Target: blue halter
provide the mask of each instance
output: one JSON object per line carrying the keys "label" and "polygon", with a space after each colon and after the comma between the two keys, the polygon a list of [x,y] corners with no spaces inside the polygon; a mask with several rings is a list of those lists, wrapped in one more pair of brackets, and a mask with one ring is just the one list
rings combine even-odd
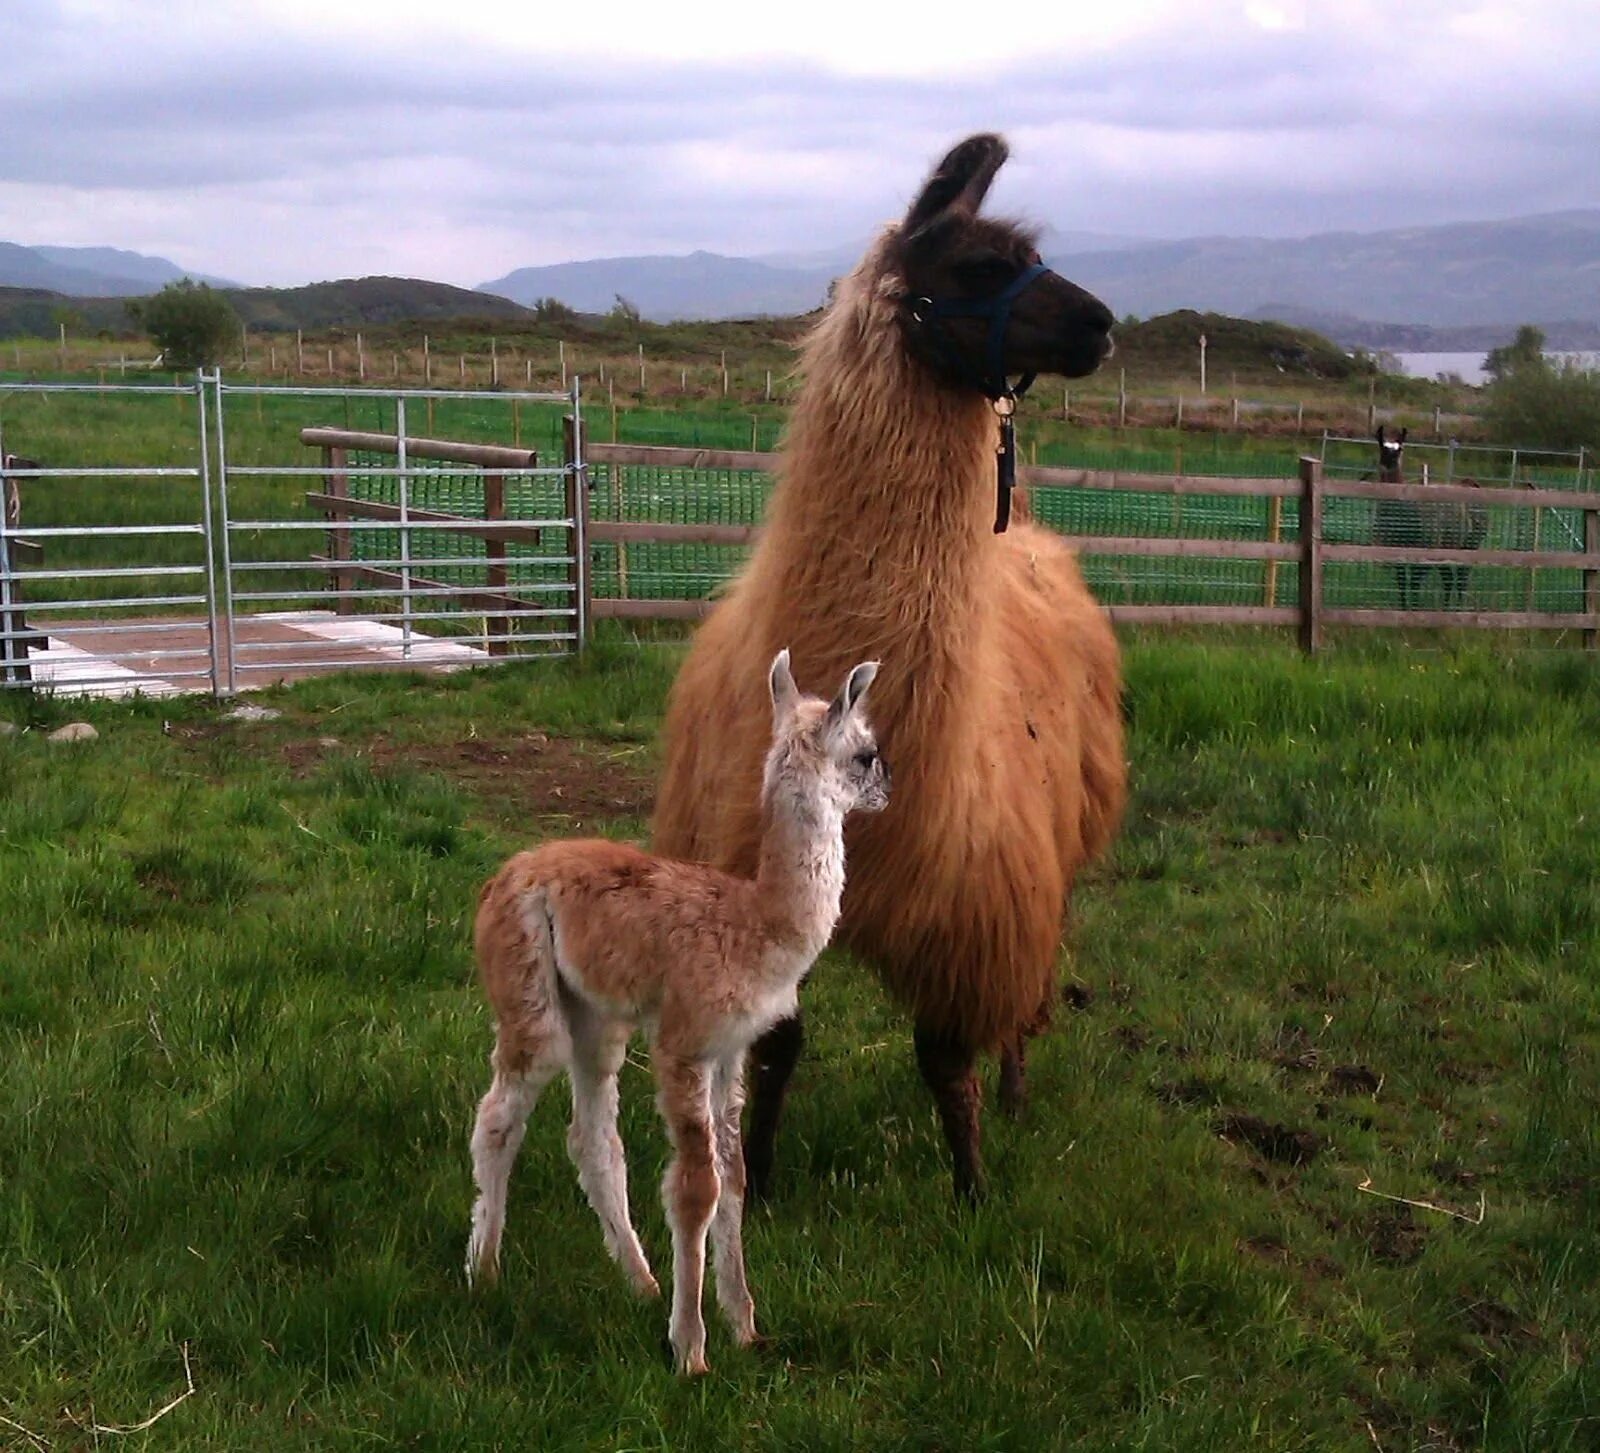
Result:
{"label": "blue halter", "polygon": [[[910,318],[923,329],[950,368],[990,400],[1000,421],[1000,440],[997,450],[997,503],[995,533],[1004,533],[1009,522],[1012,490],[1015,482],[1015,446],[1013,417],[1017,398],[1025,394],[1036,378],[1034,371],[1022,375],[1014,386],[1008,382],[1004,356],[1005,337],[1013,304],[1023,291],[1050,269],[1040,261],[1024,269],[997,293],[984,298],[970,299],[916,297],[907,301]],[[980,369],[957,345],[943,322],[953,318],[971,318],[988,321],[984,366]]]}

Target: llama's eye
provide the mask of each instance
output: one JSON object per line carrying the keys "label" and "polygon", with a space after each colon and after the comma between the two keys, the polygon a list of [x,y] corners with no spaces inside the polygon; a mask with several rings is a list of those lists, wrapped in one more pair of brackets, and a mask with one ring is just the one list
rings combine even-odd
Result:
{"label": "llama's eye", "polygon": [[856,755],[854,763],[864,770],[870,770],[876,762],[878,754],[875,750],[868,750]]}

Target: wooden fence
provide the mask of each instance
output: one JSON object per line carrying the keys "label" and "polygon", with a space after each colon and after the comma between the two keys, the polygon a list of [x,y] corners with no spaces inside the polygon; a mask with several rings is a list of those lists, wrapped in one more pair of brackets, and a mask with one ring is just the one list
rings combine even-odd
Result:
{"label": "wooden fence", "polygon": [[[537,452],[520,448],[407,436],[406,458],[468,465],[483,471],[483,515],[472,516],[409,505],[403,512],[397,503],[351,497],[348,460],[352,451],[398,458],[397,436],[309,426],[300,432],[301,442],[321,449],[326,490],[307,492],[306,505],[324,512],[328,520],[327,552],[311,558],[330,567],[337,613],[360,612],[360,601],[350,593],[357,579],[388,588],[451,591],[463,607],[486,612],[487,651],[497,656],[511,652],[511,617],[495,614],[525,608],[527,600],[509,590],[506,560],[511,543],[541,545],[542,528],[506,518],[505,475],[497,471],[537,469]],[[448,523],[454,534],[483,538],[486,558],[483,590],[466,591],[413,572],[408,583],[401,573],[356,561],[351,530],[340,525],[351,520],[402,521],[412,524]],[[565,478],[565,516],[573,524],[570,531],[568,577],[575,596],[583,590],[587,573],[577,567],[584,493],[575,473]],[[568,420],[568,458],[572,455]]]}
{"label": "wooden fence", "polygon": [[[1266,561],[1266,585],[1261,605],[1107,604],[1112,620],[1148,624],[1233,624],[1295,627],[1303,650],[1316,651],[1327,627],[1447,627],[1579,630],[1591,650],[1600,638],[1600,493],[1448,485],[1392,484],[1326,478],[1319,459],[1304,457],[1295,478],[1229,478],[1037,467],[1019,470],[1020,482],[1033,491],[1130,491],[1185,497],[1246,497],[1267,502],[1269,534],[1264,540],[1076,534],[1064,536],[1082,556],[1193,558]],[[1581,610],[1571,611],[1446,609],[1330,608],[1325,602],[1324,567],[1345,562],[1393,566],[1508,566],[1533,572],[1550,568],[1581,572]],[[1340,542],[1327,539],[1324,524],[1329,499],[1388,500],[1509,507],[1534,513],[1533,549],[1470,549]],[[627,581],[626,547],[634,543],[744,545],[755,540],[759,526],[744,524],[680,524],[591,519],[584,530],[589,544],[618,546],[620,580]],[[772,471],[777,455],[752,451],[590,444],[585,464],[695,471]],[[590,618],[697,619],[710,608],[707,600],[630,599],[594,599]],[[1537,521],[1540,512],[1559,509],[1582,512],[1581,549],[1539,550]],[[1297,566],[1298,598],[1294,605],[1277,605],[1277,570],[1284,562]],[[1297,501],[1296,539],[1283,539],[1284,500]],[[579,506],[588,509],[587,490]]]}

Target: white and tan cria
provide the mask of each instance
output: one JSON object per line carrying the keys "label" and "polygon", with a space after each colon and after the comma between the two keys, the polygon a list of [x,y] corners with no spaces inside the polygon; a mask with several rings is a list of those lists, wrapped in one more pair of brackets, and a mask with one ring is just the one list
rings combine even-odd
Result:
{"label": "white and tan cria", "polygon": [[573,1113],[567,1145],[610,1252],[642,1295],[660,1290],[629,1218],[624,1151],[617,1130],[617,1076],[631,1032],[642,1026],[649,1036],[660,1107],[675,1149],[662,1186],[673,1243],[673,1302],[669,1334],[680,1372],[705,1372],[705,1331],[701,1310],[707,1233],[713,1245],[718,1299],[741,1345],[756,1337],[740,1239],[745,1177],[740,1131],[745,1053],[754,1039],[796,1010],[798,987],[835,928],[845,881],[843,822],[851,809],[880,810],[888,801],[889,775],[860,706],[878,663],[856,665],[832,704],[799,693],[784,649],[770,665],[773,731],[762,787],[764,826],[756,877],[743,878],[603,840],[559,841],[513,856],[484,887],[474,937],[481,978],[497,1020],[492,1083],[479,1108],[471,1145],[477,1195],[467,1261],[469,1280],[496,1278],[509,1174],[537,1095],[562,1068],[571,1076]]}

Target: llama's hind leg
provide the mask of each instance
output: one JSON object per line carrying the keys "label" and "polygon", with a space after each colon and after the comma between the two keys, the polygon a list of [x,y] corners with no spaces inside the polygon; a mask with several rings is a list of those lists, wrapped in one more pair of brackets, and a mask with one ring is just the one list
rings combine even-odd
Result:
{"label": "llama's hind leg", "polygon": [[748,1288],[742,1242],[742,1223],[746,1178],[740,1124],[744,1097],[742,1052],[717,1064],[712,1085],[715,1157],[720,1186],[710,1232],[714,1262],[718,1301],[739,1345],[749,1345],[757,1341],[753,1302]]}
{"label": "llama's hind leg", "polygon": [[541,1091],[561,1068],[561,1047],[551,1042],[532,1051],[511,1047],[501,1040],[492,1057],[494,1076],[490,1087],[480,1103],[471,1140],[474,1179],[478,1192],[472,1213],[472,1227],[466,1259],[466,1274],[470,1284],[491,1284],[498,1278],[507,1189],[511,1169],[524,1137],[527,1119]]}
{"label": "llama's hind leg", "polygon": [[958,1200],[971,1203],[981,1200],[987,1187],[981,1160],[981,1087],[975,1068],[976,1050],[959,1037],[918,1024],[913,1031],[918,1067],[935,1100],[951,1156],[954,1190]]}
{"label": "llama's hind leg", "polygon": [[573,1039],[571,1075],[573,1115],[568,1137],[568,1149],[588,1200],[600,1221],[606,1248],[640,1296],[656,1297],[660,1290],[630,1219],[625,1151],[617,1129],[618,1101],[618,1073],[625,1056],[631,1026],[603,1021],[581,1009],[570,1014]]}
{"label": "llama's hind leg", "polygon": [[770,1199],[776,1135],[789,1082],[803,1047],[804,1034],[801,1016],[797,1013],[773,1027],[757,1040],[750,1051],[753,1085],[750,1101],[750,1124],[743,1151],[748,1199],[759,1203]]}
{"label": "llama's hind leg", "polygon": [[711,1099],[711,1069],[702,1063],[658,1052],[656,1058],[660,1108],[676,1151],[663,1180],[663,1200],[673,1239],[674,1258],[670,1338],[678,1371],[692,1375],[707,1372],[702,1302],[707,1234],[718,1205],[719,1189]]}

